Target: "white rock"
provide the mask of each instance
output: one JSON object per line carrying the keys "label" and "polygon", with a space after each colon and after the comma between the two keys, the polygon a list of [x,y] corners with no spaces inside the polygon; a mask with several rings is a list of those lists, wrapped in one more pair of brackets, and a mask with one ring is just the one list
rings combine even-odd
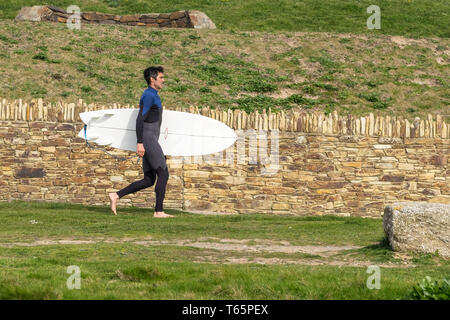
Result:
{"label": "white rock", "polygon": [[188,12],[189,18],[192,24],[195,29],[216,29],[215,25],[209,17],[204,13],[200,11],[194,10],[189,10]]}
{"label": "white rock", "polygon": [[34,6],[32,7],[23,7],[20,11],[18,15],[16,16],[15,20],[20,21],[41,21],[46,19],[42,19],[52,13],[52,11],[46,6]]}
{"label": "white rock", "polygon": [[441,203],[413,202],[400,202],[386,206],[384,211],[383,222],[384,231],[388,238],[391,246],[394,251],[413,251],[429,253],[435,253],[436,249],[442,257],[450,257],[450,205]]}

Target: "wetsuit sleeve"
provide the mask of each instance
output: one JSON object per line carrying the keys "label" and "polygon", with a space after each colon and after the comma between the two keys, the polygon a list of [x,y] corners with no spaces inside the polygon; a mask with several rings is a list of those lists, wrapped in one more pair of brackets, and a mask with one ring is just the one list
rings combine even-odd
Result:
{"label": "wetsuit sleeve", "polygon": [[142,98],[140,103],[138,115],[136,121],[136,127],[137,143],[143,143],[143,127],[144,119],[142,113],[143,113],[143,109]]}

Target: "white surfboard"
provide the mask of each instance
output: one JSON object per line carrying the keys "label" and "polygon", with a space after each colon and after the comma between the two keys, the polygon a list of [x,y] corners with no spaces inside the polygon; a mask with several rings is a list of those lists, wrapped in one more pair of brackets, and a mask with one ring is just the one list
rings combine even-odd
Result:
{"label": "white surfboard", "polygon": [[[223,150],[233,145],[237,138],[236,132],[220,121],[200,115],[163,109],[163,114],[159,142],[165,155],[176,156],[195,156],[215,153]],[[135,152],[137,147],[136,126],[136,120],[139,109],[107,109],[80,113],[80,117],[87,126],[86,133],[84,128],[79,132],[78,136],[89,141],[97,144]]]}

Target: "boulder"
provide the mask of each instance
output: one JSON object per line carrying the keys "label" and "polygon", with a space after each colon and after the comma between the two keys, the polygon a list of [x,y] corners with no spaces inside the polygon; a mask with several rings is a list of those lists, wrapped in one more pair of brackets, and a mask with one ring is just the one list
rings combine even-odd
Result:
{"label": "boulder", "polygon": [[384,211],[383,222],[384,231],[389,240],[390,245],[394,251],[411,251],[429,253],[435,253],[437,249],[439,254],[444,257],[450,257],[450,205],[442,203],[414,202],[400,202],[386,206]]}
{"label": "boulder", "polygon": [[46,6],[34,6],[32,7],[23,7],[20,11],[18,15],[16,16],[15,20],[20,21],[40,21],[47,20],[46,18],[51,15],[52,15],[53,11],[51,10]]}
{"label": "boulder", "polygon": [[209,17],[204,13],[200,11],[194,10],[189,10],[188,13],[189,19],[193,28],[200,29],[216,29],[215,25]]}

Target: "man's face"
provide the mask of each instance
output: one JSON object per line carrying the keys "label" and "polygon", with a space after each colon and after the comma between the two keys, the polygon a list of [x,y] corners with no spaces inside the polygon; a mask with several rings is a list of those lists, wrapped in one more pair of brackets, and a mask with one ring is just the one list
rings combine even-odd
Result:
{"label": "man's face", "polygon": [[152,78],[151,77],[151,81],[153,85],[153,86],[156,90],[160,90],[162,88],[164,81],[164,74],[162,73],[158,73],[158,77],[157,75],[156,80]]}

